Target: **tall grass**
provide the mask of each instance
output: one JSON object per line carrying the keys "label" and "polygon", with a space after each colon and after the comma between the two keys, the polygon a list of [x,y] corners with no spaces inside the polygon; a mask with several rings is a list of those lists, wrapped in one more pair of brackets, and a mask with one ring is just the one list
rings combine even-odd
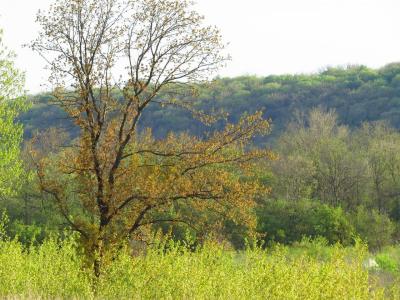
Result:
{"label": "tall grass", "polygon": [[0,241],[0,298],[34,298],[51,299],[55,298],[94,299],[385,299],[400,299],[398,292],[393,288],[384,289],[376,287],[369,273],[362,265],[367,252],[364,247],[344,248],[337,246],[331,248],[321,256],[309,250],[321,247],[312,242],[304,244],[295,251],[289,248],[279,246],[267,251],[254,247],[242,252],[229,251],[217,244],[211,242],[194,252],[179,244],[162,243],[148,249],[145,255],[132,257],[127,251],[122,251],[115,261],[106,266],[94,293],[92,272],[86,268],[83,258],[79,253],[73,238],[62,240],[50,239],[40,245],[24,248],[19,242],[5,239]]}

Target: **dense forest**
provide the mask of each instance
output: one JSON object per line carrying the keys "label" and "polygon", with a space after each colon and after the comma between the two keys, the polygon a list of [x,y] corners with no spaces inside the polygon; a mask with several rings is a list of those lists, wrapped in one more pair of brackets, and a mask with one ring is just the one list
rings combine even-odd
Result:
{"label": "dense forest", "polygon": [[[217,78],[211,83],[196,86],[197,94],[195,98],[198,107],[205,111],[223,111],[229,114],[228,120],[234,122],[238,120],[243,112],[252,112],[260,109],[264,109],[264,116],[272,120],[273,128],[272,133],[259,142],[265,142],[279,136],[284,130],[286,125],[300,114],[305,114],[313,108],[319,107],[325,110],[334,109],[338,115],[340,124],[347,125],[353,128],[360,126],[362,123],[382,120],[386,121],[395,128],[400,128],[400,64],[393,63],[378,69],[372,69],[364,66],[330,67],[317,74],[268,76],[264,77],[245,76],[234,78]],[[187,131],[195,135],[201,135],[209,128],[193,119],[190,114],[181,109],[175,108],[162,109],[157,105],[153,105],[143,116],[142,127],[152,127],[155,136],[164,137],[171,131],[178,132]],[[70,132],[72,136],[76,136],[76,130],[71,123],[66,120],[66,115],[57,106],[51,105],[51,95],[40,94],[30,97],[33,104],[32,109],[20,117],[22,122],[25,126],[25,135],[27,139],[37,130],[53,127],[60,127]]]}

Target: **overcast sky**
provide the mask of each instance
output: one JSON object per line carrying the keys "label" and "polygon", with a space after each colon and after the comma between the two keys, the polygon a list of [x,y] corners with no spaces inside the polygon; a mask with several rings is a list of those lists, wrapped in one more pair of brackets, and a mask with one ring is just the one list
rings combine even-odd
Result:
{"label": "overcast sky", "polygon": [[[234,76],[247,74],[264,76],[272,74],[316,72],[327,66],[354,64],[362,64],[372,67],[380,67],[390,62],[400,61],[400,0],[395,0],[197,0],[197,10],[206,17],[207,23],[217,25],[221,30],[226,42],[230,43],[228,49],[233,59],[226,69],[220,71],[220,76]],[[0,25],[4,30],[5,43],[18,54],[17,65],[27,73],[27,89],[33,93],[45,89],[42,85],[46,83],[47,76],[42,59],[28,49],[22,49],[21,45],[28,42],[36,36],[38,28],[34,21],[37,10],[47,8],[52,0],[0,0]]]}

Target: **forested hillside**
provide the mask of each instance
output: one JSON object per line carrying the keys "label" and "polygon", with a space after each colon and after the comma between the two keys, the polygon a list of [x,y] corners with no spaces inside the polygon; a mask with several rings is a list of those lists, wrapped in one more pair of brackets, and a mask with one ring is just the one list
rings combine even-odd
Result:
{"label": "forested hillside", "polygon": [[[211,84],[197,86],[198,97],[194,100],[202,110],[209,112],[213,110],[217,112],[222,111],[229,113],[228,121],[236,122],[244,112],[253,112],[263,108],[266,117],[271,119],[273,124],[272,134],[258,142],[264,142],[269,139],[279,136],[287,124],[291,120],[298,114],[307,113],[311,108],[318,107],[325,109],[335,109],[339,117],[339,122],[355,128],[365,122],[381,120],[387,120],[394,128],[400,128],[400,63],[393,63],[379,69],[373,69],[362,66],[350,66],[346,68],[329,68],[317,74],[268,76],[264,77],[247,76],[232,78],[218,78]],[[178,132],[187,131],[195,135],[202,135],[204,131],[209,129],[192,118],[189,113],[181,109],[169,107],[161,109],[156,103],[143,115],[142,127],[151,127],[155,136],[161,137],[172,131]],[[73,125],[66,120],[65,115],[58,107],[49,104],[51,96],[42,94],[30,97],[34,104],[30,111],[22,115],[21,119],[25,126],[25,137],[29,139],[34,131],[52,127],[63,127],[75,136],[77,132]],[[216,127],[221,128],[223,123],[219,122]]]}

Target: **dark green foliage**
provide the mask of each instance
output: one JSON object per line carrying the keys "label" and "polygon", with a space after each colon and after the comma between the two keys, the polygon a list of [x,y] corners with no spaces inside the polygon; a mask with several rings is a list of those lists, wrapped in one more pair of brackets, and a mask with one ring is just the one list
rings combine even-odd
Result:
{"label": "dark green foliage", "polygon": [[355,233],[352,226],[341,208],[334,208],[316,201],[305,200],[293,201],[275,200],[277,201],[269,201],[258,211],[259,225],[258,229],[260,233],[265,234],[264,240],[268,244],[272,242],[276,242],[288,244],[299,241],[304,237],[308,237],[312,238],[321,237],[325,238],[330,245],[339,242],[345,245],[351,244]]}
{"label": "dark green foliage", "polygon": [[54,202],[39,191],[37,185],[33,170],[29,171],[29,168],[26,163],[25,168],[26,175],[23,181],[22,187],[17,195],[4,198],[5,201],[0,201],[0,213],[4,212],[8,215],[10,222],[7,227],[7,232],[10,237],[16,238],[25,245],[29,245],[33,242],[42,242],[44,239],[52,234],[57,234],[63,230],[67,225],[58,211]]}
{"label": "dark green foliage", "polygon": [[[296,111],[306,112],[315,107],[320,106],[326,109],[335,109],[338,114],[340,123],[355,127],[367,121],[386,120],[396,127],[400,129],[400,64],[391,64],[380,69],[372,69],[362,66],[350,66],[346,68],[329,68],[319,74],[305,75],[288,75],[261,77],[251,77],[247,76],[232,78],[218,78],[210,85],[199,86],[196,102],[200,108],[207,112],[223,110],[229,114],[229,121],[237,121],[244,111],[253,112],[260,109],[265,109],[265,116],[272,119],[274,126],[272,134],[269,139],[279,136]],[[205,130],[211,130],[190,117],[189,113],[173,107],[161,110],[155,103],[143,117],[141,126],[153,128],[154,135],[158,137],[164,136],[171,131],[179,132],[186,131],[196,135],[202,135]],[[32,110],[20,117],[26,128],[25,136],[30,137],[34,131],[52,127],[63,127],[75,135],[76,131],[71,122],[66,120],[64,114],[57,108],[48,106],[49,96],[44,94],[33,97],[34,106]],[[193,101],[192,97],[184,96],[185,100]],[[265,143],[266,139],[259,139],[257,143]],[[220,128],[223,124],[219,122],[214,127]]]}
{"label": "dark green foliage", "polygon": [[33,104],[32,108],[28,112],[21,115],[20,120],[24,126],[24,136],[25,140],[31,139],[33,135],[38,132],[42,132],[47,129],[55,127],[58,128],[63,129],[70,133],[72,136],[76,136],[77,132],[77,128],[73,124],[72,122],[62,110],[58,107],[54,105],[51,105],[52,96],[48,94],[40,94],[42,95],[31,96],[30,100]]}
{"label": "dark green foliage", "polygon": [[350,220],[351,219],[357,233],[364,241],[368,243],[370,249],[375,250],[387,245],[390,245],[393,241],[393,235],[395,231],[395,225],[386,214],[381,214],[375,210],[368,210],[364,207],[359,207],[351,216]]}

